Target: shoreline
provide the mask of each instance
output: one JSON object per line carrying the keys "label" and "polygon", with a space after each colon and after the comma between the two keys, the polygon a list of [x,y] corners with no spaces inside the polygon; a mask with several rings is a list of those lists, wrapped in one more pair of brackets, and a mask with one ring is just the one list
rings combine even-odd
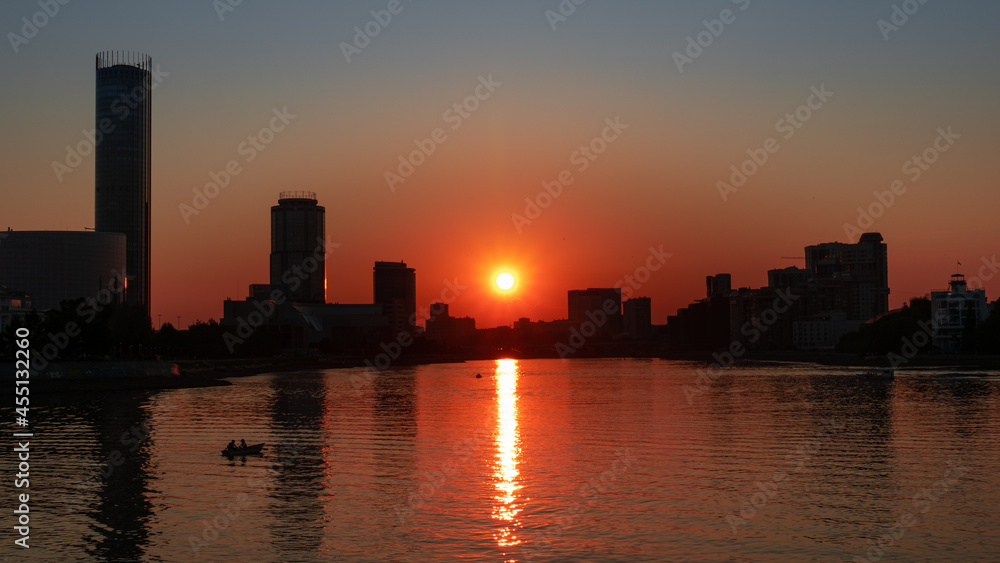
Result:
{"label": "shoreline", "polygon": [[[266,374],[355,368],[366,366],[366,357],[334,357],[321,359],[302,359],[182,360],[175,362],[179,369],[177,374],[133,377],[71,378],[34,379],[31,385],[41,391],[49,393],[102,392],[214,387],[234,385],[226,379]],[[784,351],[780,352],[750,352],[735,359],[732,365],[768,363],[798,363],[842,367],[890,367],[890,363],[885,356],[864,358],[849,353]],[[925,354],[913,357],[896,369],[919,368],[954,368],[961,371],[972,370],[1000,370],[1000,356],[957,354]],[[523,359],[559,359],[559,354],[530,354],[515,353],[490,355],[464,354],[436,354],[397,358],[388,368],[396,368],[508,358]],[[685,361],[709,364],[720,363],[716,357],[726,359],[722,352],[669,352],[671,353],[622,355],[582,355],[577,359],[659,359],[669,361]]]}

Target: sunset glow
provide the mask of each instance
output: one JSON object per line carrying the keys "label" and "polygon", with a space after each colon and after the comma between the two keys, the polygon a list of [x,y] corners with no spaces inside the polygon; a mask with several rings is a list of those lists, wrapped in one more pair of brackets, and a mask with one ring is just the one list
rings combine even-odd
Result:
{"label": "sunset glow", "polygon": [[997,561],[1000,445],[1000,92],[1000,1],[513,0],[485,2],[391,0],[158,2],[10,0],[0,3],[3,61],[0,227],[0,378],[6,381],[9,437],[0,461],[12,490],[5,543],[31,560],[390,561],[404,563],[589,561]]}
{"label": "sunset glow", "polygon": [[[219,19],[213,10],[181,10],[170,4],[98,4],[89,10],[62,9],[57,22],[6,59],[8,73],[18,79],[0,111],[9,130],[26,132],[1,141],[7,179],[4,230],[81,229],[94,226],[94,157],[82,132],[94,129],[94,53],[113,43],[144,49],[159,68],[152,119],[151,314],[184,323],[221,317],[224,299],[246,299],[249,284],[268,282],[271,241],[269,211],[283,188],[312,190],[327,209],[327,236],[338,245],[327,257],[329,303],[372,303],[371,265],[375,260],[403,260],[417,271],[417,302],[423,307],[440,300],[445,278],[469,287],[450,306],[452,315],[476,317],[478,327],[498,326],[520,316],[542,321],[566,318],[567,289],[612,286],[644,265],[651,245],[673,256],[634,292],[652,298],[652,323],[659,324],[703,294],[705,275],[731,272],[734,287],[761,287],[769,269],[805,265],[791,260],[808,244],[848,239],[844,225],[882,232],[890,253],[891,309],[941,286],[961,261],[964,275],[980,277],[991,301],[1000,294],[1000,276],[978,275],[997,252],[998,162],[990,156],[1000,128],[994,101],[1000,92],[992,58],[999,39],[990,27],[999,9],[994,3],[929,5],[887,40],[875,22],[890,17],[890,5],[783,2],[773,11],[752,2],[704,53],[678,70],[674,53],[681,54],[719,11],[699,3],[585,4],[566,20],[551,23],[535,3],[487,3],[460,9],[407,9],[348,62],[341,50],[372,17],[367,3],[321,3],[294,10],[280,3],[243,6]],[[925,170],[913,165],[948,127],[960,138]],[[517,283],[504,295],[495,281],[501,267],[511,269]],[[897,179],[907,187],[882,211],[884,194]],[[32,15],[10,5],[8,32]],[[269,129],[277,111],[295,115],[281,130]],[[265,49],[257,38],[271,35],[296,38]],[[764,163],[760,151],[769,137],[778,143]],[[832,29],[798,41],[799,30]],[[790,129],[786,114],[808,116]],[[405,180],[387,185],[387,171]],[[741,181],[734,168],[754,172]],[[89,32],[99,20],[108,32]],[[819,101],[811,88],[831,93]],[[240,173],[225,172],[230,160]]]}
{"label": "sunset glow", "polygon": [[499,289],[503,291],[507,291],[513,288],[515,281],[514,277],[510,273],[504,272],[499,275],[496,280],[496,284]]}

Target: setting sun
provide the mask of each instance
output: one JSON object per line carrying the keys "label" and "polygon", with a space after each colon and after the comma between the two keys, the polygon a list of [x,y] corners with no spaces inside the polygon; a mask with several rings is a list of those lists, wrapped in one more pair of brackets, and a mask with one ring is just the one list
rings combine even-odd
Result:
{"label": "setting sun", "polygon": [[513,275],[507,272],[503,272],[497,276],[496,280],[496,284],[499,289],[505,291],[510,290],[514,285],[515,281]]}

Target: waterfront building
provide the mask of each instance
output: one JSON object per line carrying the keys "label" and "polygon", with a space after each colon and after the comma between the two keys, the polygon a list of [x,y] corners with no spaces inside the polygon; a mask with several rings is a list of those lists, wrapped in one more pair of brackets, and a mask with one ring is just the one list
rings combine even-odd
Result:
{"label": "waterfront building", "polygon": [[151,190],[151,57],[139,53],[103,52],[96,55],[96,98],[95,135],[101,135],[95,144],[95,230],[102,233],[121,233],[125,235],[128,286],[127,303],[144,307],[148,316],[150,308]]}

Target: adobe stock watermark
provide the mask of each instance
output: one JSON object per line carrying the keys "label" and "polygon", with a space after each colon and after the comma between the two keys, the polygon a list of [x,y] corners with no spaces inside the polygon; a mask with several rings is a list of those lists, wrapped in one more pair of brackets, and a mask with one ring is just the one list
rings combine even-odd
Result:
{"label": "adobe stock watermark", "polygon": [[549,9],[544,12],[547,21],[553,31],[557,31],[557,25],[567,22],[570,17],[576,13],[578,7],[584,4],[587,0],[561,0],[555,10]]}
{"label": "adobe stock watermark", "polygon": [[[435,153],[439,146],[449,139],[448,134],[442,126],[432,130],[427,138],[414,140],[415,149],[407,154],[399,154],[398,159],[399,163],[395,172],[387,169],[384,174],[384,178],[390,190],[394,193],[397,185],[402,184],[413,175],[417,168],[421,166]],[[450,125],[451,131],[456,131],[481,107],[482,103],[490,99],[502,83],[494,80],[490,72],[486,77],[480,75],[472,94],[455,103],[443,113],[442,118],[445,123]]]}
{"label": "adobe stock watermark", "polygon": [[52,160],[51,167],[58,181],[62,183],[64,176],[72,172],[83,162],[83,158],[92,155],[106,136],[112,134],[118,126],[120,122],[128,118],[138,105],[146,99],[147,95],[157,88],[170,73],[161,70],[158,63],[150,72],[150,82],[148,94],[144,85],[135,86],[132,90],[123,94],[111,103],[110,108],[115,119],[106,117],[101,119],[96,128],[82,131],[83,139],[73,145],[66,145],[66,155],[62,161]]}
{"label": "adobe stock watermark", "polygon": [[[117,468],[124,464],[126,460],[125,454],[119,449],[115,449],[108,454],[107,461],[97,464],[97,469],[81,482],[77,484],[77,488],[85,488],[90,485],[95,484],[99,485],[107,481]],[[134,425],[127,431],[123,432],[120,438],[122,445],[128,447],[127,453],[135,453],[150,436],[150,426],[144,421],[140,421],[139,424]]]}
{"label": "adobe stock watermark", "polygon": [[27,44],[60,13],[61,6],[65,6],[70,3],[70,0],[38,0],[37,4],[40,9],[29,16],[25,16],[20,19],[21,23],[20,34],[12,31],[7,33],[7,37],[15,54],[19,54],[22,46]]}
{"label": "adobe stock watermark", "polygon": [[[852,563],[873,563],[882,559],[893,546],[895,542],[904,538],[908,529],[920,524],[918,518],[912,511],[901,514],[892,526],[886,526],[886,532],[875,538],[868,540],[869,546],[866,550],[864,556],[853,556]],[[960,479],[969,469],[962,465],[961,461],[949,460],[943,477],[932,485],[917,492],[912,498],[912,507],[921,514],[926,514],[935,503],[954,486],[958,483]]]}
{"label": "adobe stock watermark", "polygon": [[[718,38],[724,33],[726,26],[736,22],[736,14],[732,9],[722,9],[717,19],[703,20],[702,24],[705,29],[685,38],[687,43],[683,53],[675,50],[671,56],[681,74],[685,71],[683,66],[693,64],[694,60],[701,56],[714,42]],[[737,5],[741,12],[746,10],[750,5],[750,0],[732,0],[732,3]]]}
{"label": "adobe stock watermark", "polygon": [[902,338],[902,345],[900,349],[900,353],[890,352],[887,355],[887,359],[893,369],[897,368],[906,364],[916,356],[920,349],[932,342],[935,333],[940,326],[936,319],[922,320],[918,322],[919,329],[911,336]]}
{"label": "adobe stock watermark", "polygon": [[212,5],[218,17],[220,22],[223,22],[227,14],[235,11],[235,9],[243,4],[243,0],[213,0]]}
{"label": "adobe stock watermark", "polygon": [[[555,349],[561,359],[565,360],[567,356],[576,353],[585,345],[587,340],[595,335],[609,321],[612,316],[621,314],[620,305],[613,300],[609,299],[602,302],[602,308],[595,311],[591,310],[587,311],[585,315],[587,319],[581,322],[579,326],[571,327],[569,336],[566,343],[560,342],[556,344]],[[648,255],[644,264],[639,266],[631,273],[618,280],[612,287],[622,289],[622,297],[626,299],[631,298],[634,292],[651,279],[652,273],[658,271],[673,254],[663,252],[663,244],[658,248],[650,246]]]}
{"label": "adobe stock watermark", "polygon": [[480,428],[452,448],[452,457],[441,462],[437,471],[423,472],[420,484],[411,487],[406,504],[397,504],[393,509],[399,520],[400,524],[405,524],[408,518],[414,514],[430,500],[442,489],[459,467],[469,462],[475,452],[491,441],[491,432],[484,428]]}
{"label": "adobe stock watermark", "polygon": [[[178,204],[178,209],[185,224],[191,224],[191,217],[199,215],[230,183],[237,176],[243,171],[240,161],[236,159],[230,159],[220,171],[213,171],[208,174],[210,181],[201,188],[193,188],[193,197],[190,204],[182,203]],[[267,126],[260,129],[255,135],[251,135],[242,140],[236,147],[237,154],[243,157],[243,163],[247,164],[256,159],[259,153],[264,151],[270,143],[274,141],[276,134],[284,130],[298,115],[289,113],[286,105],[281,109],[273,108],[271,118]]]}
{"label": "adobe stock watermark", "polygon": [[652,277],[652,273],[659,270],[673,254],[664,252],[662,243],[658,248],[651,246],[648,248],[649,252],[644,264],[639,266],[631,273],[618,280],[612,287],[622,289],[622,299],[630,299],[638,289]]}
{"label": "adobe stock watermark", "polygon": [[[416,341],[409,330],[401,330],[397,335],[395,339],[388,342],[383,342],[379,345],[383,352],[378,353],[372,360],[364,359],[365,370],[363,374],[352,374],[350,378],[353,387],[356,394],[361,395],[364,389],[370,386],[378,372],[388,368],[392,362],[398,359],[404,350]],[[411,326],[415,326],[419,318],[423,318],[426,314],[426,320],[432,321],[438,316],[444,313],[444,308],[435,306],[439,303],[449,305],[458,299],[464,290],[468,289],[467,285],[460,284],[457,278],[450,280],[446,279],[443,281],[444,287],[441,292],[438,300],[428,307],[422,307],[410,317],[409,322]]]}
{"label": "adobe stock watermark", "polygon": [[[532,538],[530,542],[522,542],[520,545],[524,558],[529,561],[550,549],[554,540],[562,536],[563,532],[569,528],[589,509],[594,507],[601,495],[606,494],[614,483],[632,467],[637,458],[632,455],[630,448],[614,451],[615,458],[608,469],[590,479],[580,487],[577,498],[558,516],[554,518],[555,526],[548,526],[540,539]],[[525,547],[530,543],[532,547]]]}
{"label": "adobe stock watermark", "polygon": [[883,37],[884,41],[888,42],[890,33],[897,32],[909,21],[910,16],[915,15],[921,6],[927,3],[927,0],[904,0],[901,5],[893,4],[889,20],[881,19],[877,20],[877,26]]}
{"label": "adobe stock watermark", "polygon": [[[153,429],[152,415],[134,425],[120,434],[120,444],[128,449],[124,452],[120,449],[113,449],[107,456],[107,462],[96,463],[97,467],[95,471],[75,485],[80,489],[85,489],[91,486],[106,483],[117,467],[122,466],[127,459],[126,454],[135,454],[150,437]],[[157,417],[174,412],[177,403],[169,396],[164,401],[158,402]]]}
{"label": "adobe stock watermark", "polygon": [[[99,313],[116,301],[116,297],[124,291],[126,283],[126,277],[114,269],[110,271],[111,278],[104,287],[97,291],[95,295],[86,297],[77,307],[74,312],[75,318],[83,321],[70,320],[65,323],[60,331],[46,335],[49,341],[43,344],[40,349],[30,351],[31,368],[36,374],[44,371],[48,366],[50,361],[54,361],[69,345],[72,340],[82,334],[82,325],[87,325],[95,321]],[[31,341],[36,345],[40,339],[36,337]]]}
{"label": "adobe stock watermark", "polygon": [[[749,157],[741,163],[732,165],[728,183],[724,181],[717,181],[716,186],[723,201],[728,201],[729,195],[735,193],[769,161],[770,156],[778,152],[782,146],[775,137],[767,137],[758,148],[750,148],[745,152]],[[834,92],[826,90],[825,82],[818,87],[814,85],[810,87],[810,94],[806,99],[805,103],[776,121],[774,128],[784,141],[790,140],[800,128],[812,118],[816,112],[823,108],[834,95]]]}
{"label": "adobe stock watermark", "polygon": [[[287,296],[282,288],[273,288],[267,301],[254,301],[255,311],[248,313],[245,318],[241,316],[237,318],[235,333],[227,330],[223,335],[223,340],[230,354],[234,354],[236,346],[242,344],[253,335],[257,328],[265,324],[270,317],[274,315],[276,308],[286,302]],[[293,265],[283,272],[280,278],[281,282],[292,292],[296,291],[310,276],[320,268],[321,261],[325,262],[325,256],[331,254],[333,250],[338,248],[342,245],[331,240],[331,235],[327,235],[327,240],[317,238],[317,246],[314,250],[312,255],[306,257],[299,263]]]}
{"label": "adobe stock watermark", "polygon": [[[858,207],[858,216],[855,223],[844,223],[843,227],[849,243],[855,243],[863,233],[870,229],[881,216],[897,201],[897,197],[907,193],[908,185],[902,179],[896,179],[890,185],[888,190],[872,192],[875,200],[866,207]],[[908,177],[911,184],[916,182],[939,160],[940,156],[954,146],[961,135],[952,131],[952,126],[937,128],[938,135],[931,144],[919,154],[913,156],[902,164],[902,173]]]}
{"label": "adobe stock watermark", "polygon": [[739,510],[732,512],[725,517],[726,522],[730,527],[733,534],[737,534],[740,526],[745,526],[775,497],[782,486],[788,483],[789,478],[794,474],[802,471],[807,463],[841,430],[845,428],[845,423],[824,419],[820,421],[824,428],[816,433],[814,437],[784,456],[790,467],[785,471],[779,470],[774,472],[769,479],[763,482],[759,480],[755,483],[756,490],[743,501]]}
{"label": "adobe stock watermark", "polygon": [[1000,263],[997,259],[997,255],[993,254],[989,259],[985,256],[981,257],[981,261],[983,265],[978,268],[977,275],[971,277],[967,279],[967,287],[970,289],[985,289],[985,283],[992,280],[1000,269]]}
{"label": "adobe stock watermark", "polygon": [[258,469],[255,477],[247,477],[246,482],[246,489],[250,493],[242,491],[236,495],[235,501],[227,504],[217,504],[218,512],[214,517],[201,520],[202,530],[201,535],[189,534],[188,541],[191,550],[194,556],[199,556],[202,549],[207,547],[216,540],[238,520],[242,514],[260,498],[267,496],[268,490],[267,477],[277,478],[293,463],[292,459],[297,456],[303,451],[304,447],[293,438],[286,444],[275,448],[277,458],[265,468]]}
{"label": "adobe stock watermark", "polygon": [[[511,215],[512,221],[519,234],[523,233],[524,226],[529,225],[540,217],[543,210],[551,206],[553,202],[563,194],[565,188],[572,184],[575,180],[573,173],[567,168],[558,173],[555,180],[541,182],[542,188],[533,198],[525,197],[526,204],[524,214],[515,213]],[[576,173],[583,173],[590,167],[593,162],[608,150],[609,146],[620,138],[629,125],[622,122],[620,116],[613,118],[605,118],[605,126],[599,134],[570,154],[569,159],[570,164],[575,165]]]}
{"label": "adobe stock watermark", "polygon": [[[724,369],[733,366],[737,359],[743,356],[747,350],[743,339],[735,339],[730,343],[729,347],[721,352],[713,352],[712,356],[715,362],[709,365],[707,369],[698,369],[695,385],[684,385],[683,391],[689,405],[693,405],[694,398],[709,390],[714,382],[722,375]],[[741,326],[740,332],[749,344],[754,344],[777,322],[781,315],[790,310],[794,302],[802,296],[784,292],[779,289],[775,291],[776,296],[771,306],[761,312],[759,316],[752,318]]]}
{"label": "adobe stock watermark", "polygon": [[390,0],[384,9],[370,11],[372,18],[362,26],[356,26],[352,29],[355,33],[351,42],[343,41],[339,45],[348,64],[352,63],[352,57],[359,55],[392,22],[393,16],[401,14],[405,7],[400,0]]}

